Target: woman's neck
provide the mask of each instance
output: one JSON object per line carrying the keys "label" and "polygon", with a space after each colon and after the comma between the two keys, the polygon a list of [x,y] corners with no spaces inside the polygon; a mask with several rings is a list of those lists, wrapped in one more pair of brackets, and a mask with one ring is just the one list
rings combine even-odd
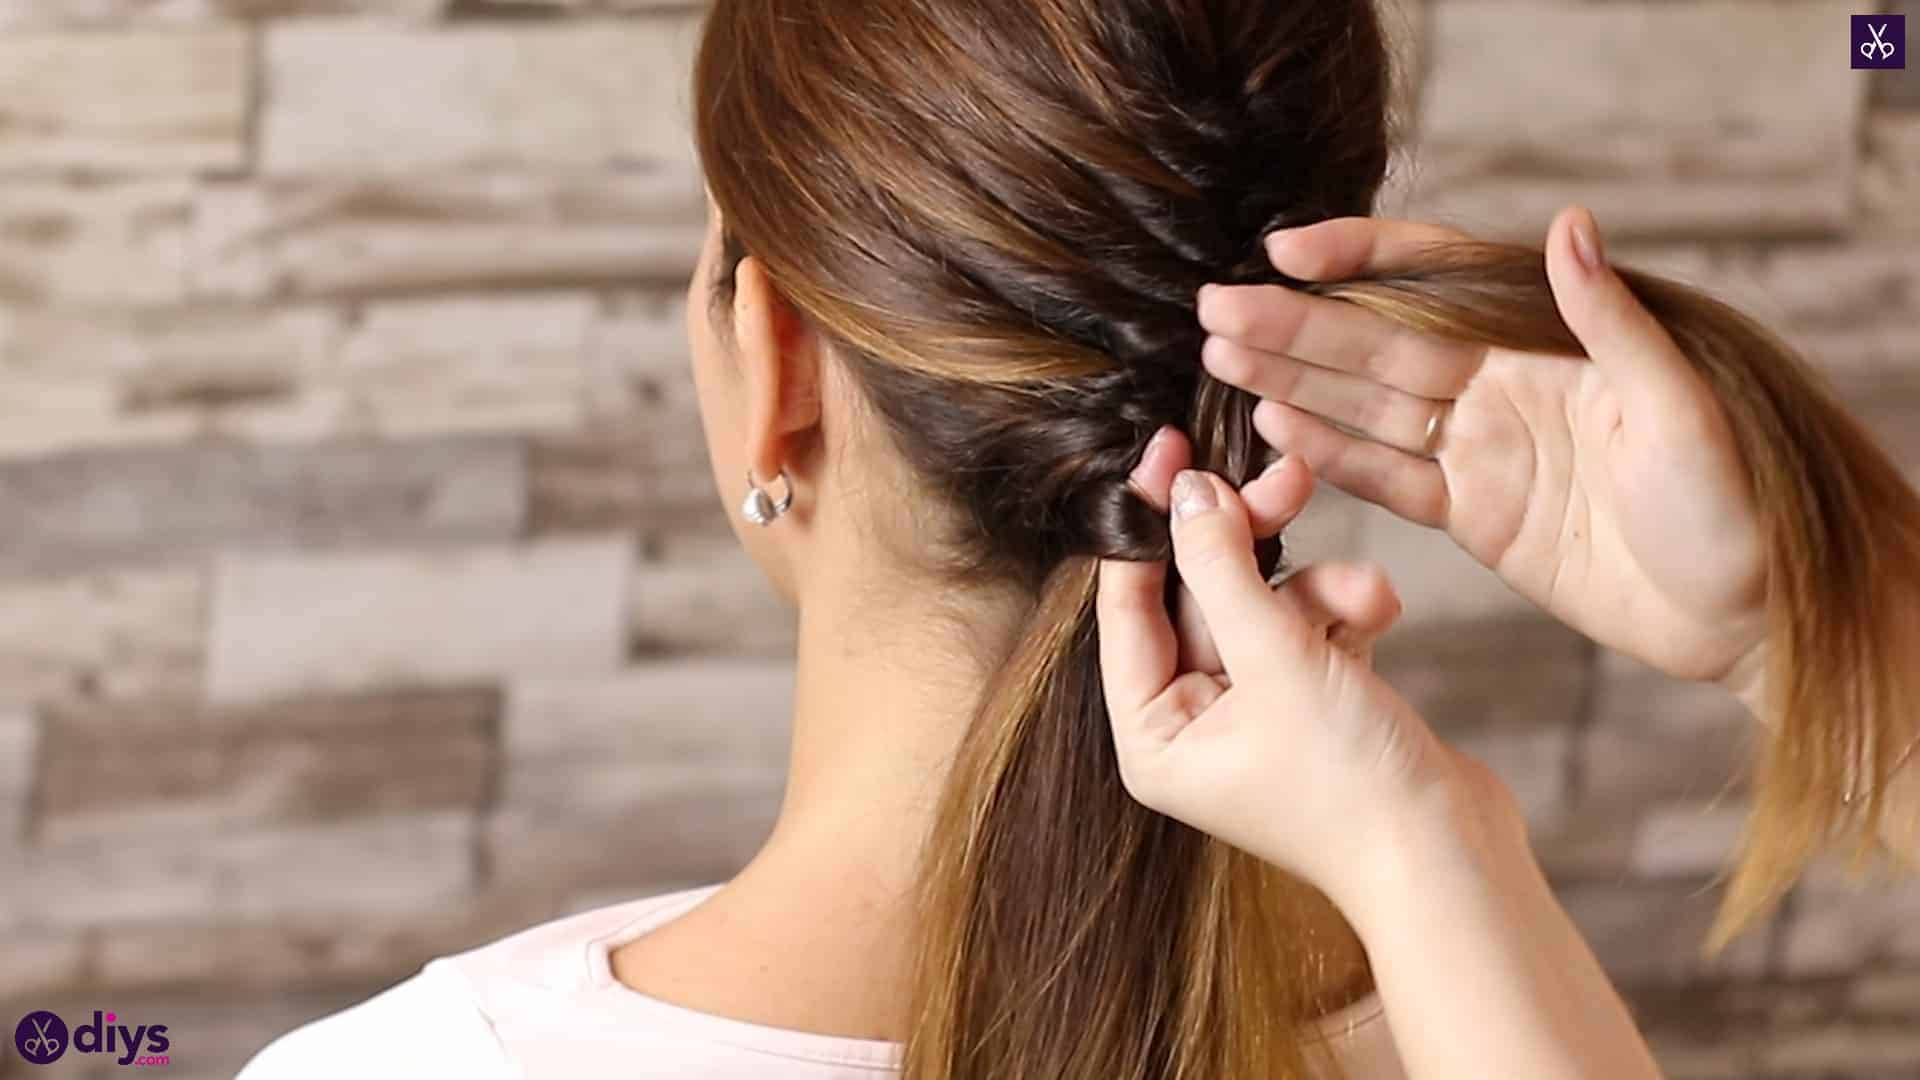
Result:
{"label": "woman's neck", "polygon": [[[1026,612],[1019,598],[962,597],[932,589],[879,588],[870,576],[834,589],[817,580],[801,599],[790,770],[780,813],[768,840],[745,868],[697,910],[616,954],[615,973],[634,988],[692,1007],[780,1027],[870,1038],[902,1038],[908,1022],[905,1005],[914,956],[914,893],[919,857],[956,749],[973,718],[973,707]],[[1328,977],[1337,983],[1352,979],[1351,963]],[[1328,935],[1348,933],[1335,919]],[[1355,940],[1351,960],[1361,962]]]}

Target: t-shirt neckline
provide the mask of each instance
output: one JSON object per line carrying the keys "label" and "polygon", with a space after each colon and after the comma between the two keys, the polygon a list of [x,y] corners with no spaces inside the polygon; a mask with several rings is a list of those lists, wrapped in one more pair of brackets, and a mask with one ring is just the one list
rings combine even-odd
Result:
{"label": "t-shirt neckline", "polygon": [[783,1058],[862,1068],[899,1069],[905,1046],[897,1041],[867,1039],[780,1028],[688,1008],[641,992],[619,981],[611,968],[611,951],[691,910],[719,889],[723,882],[662,896],[639,915],[614,930],[589,940],[586,953],[588,983],[605,993],[623,1009],[635,1013],[645,1021],[704,1039]]}
{"label": "t-shirt neckline", "polygon": [[[899,1069],[904,1053],[903,1043],[780,1028],[689,1008],[641,992],[619,981],[611,968],[611,952],[689,911],[721,888],[724,883],[714,883],[656,897],[638,914],[615,929],[588,940],[585,955],[587,982],[643,1023],[665,1027],[703,1039],[777,1057],[859,1068]],[[1378,1021],[1385,1013],[1377,994],[1371,994],[1314,1022],[1320,1037],[1337,1039],[1352,1036],[1357,1028]]]}

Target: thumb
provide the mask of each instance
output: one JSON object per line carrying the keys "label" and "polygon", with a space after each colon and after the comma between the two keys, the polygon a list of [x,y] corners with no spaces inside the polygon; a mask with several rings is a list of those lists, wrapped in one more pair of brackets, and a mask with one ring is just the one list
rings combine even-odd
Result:
{"label": "thumb", "polygon": [[1654,418],[1669,414],[1678,405],[1694,403],[1706,389],[1671,336],[1636,297],[1608,263],[1597,223],[1589,210],[1575,205],[1562,211],[1550,226],[1546,254],[1547,272],[1561,317],[1618,392],[1629,417]]}

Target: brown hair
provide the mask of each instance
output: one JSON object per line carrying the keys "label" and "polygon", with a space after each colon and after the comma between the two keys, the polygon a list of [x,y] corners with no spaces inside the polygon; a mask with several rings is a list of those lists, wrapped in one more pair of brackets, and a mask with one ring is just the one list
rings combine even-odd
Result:
{"label": "brown hair", "polygon": [[[1309,285],[1274,272],[1259,243],[1271,229],[1370,211],[1387,169],[1391,67],[1370,0],[715,0],[695,72],[699,150],[728,241],[719,286],[746,253],[763,261],[776,288],[827,336],[932,501],[953,511],[925,569],[954,583],[1007,582],[1033,598],[1021,632],[1004,647],[952,770],[923,865],[923,937],[905,1065],[908,1080],[1021,1077],[1178,1080],[1306,1075],[1311,1045],[1294,1027],[1365,989],[1344,978],[1309,978],[1352,943],[1312,939],[1319,896],[1271,867],[1134,803],[1119,780],[1101,694],[1091,600],[1097,558],[1166,558],[1168,526],[1125,485],[1149,435],[1168,422],[1191,434],[1198,464],[1242,484],[1263,464],[1247,395],[1204,374],[1193,297],[1203,282],[1279,283],[1350,301],[1417,329],[1529,351],[1583,353],[1558,316],[1539,250],[1505,244],[1451,243],[1416,266],[1364,281]],[[1843,832],[1877,836],[1879,793],[1844,809],[1838,796],[1853,767],[1885,772],[1915,705],[1915,629],[1874,595],[1920,596],[1920,498],[1789,349],[1757,324],[1695,290],[1627,269],[1628,285],[1665,324],[1725,404],[1761,504],[1769,556],[1771,738],[1760,760],[1753,831],[1715,933],[1716,946],[1771,905],[1815,849]]]}

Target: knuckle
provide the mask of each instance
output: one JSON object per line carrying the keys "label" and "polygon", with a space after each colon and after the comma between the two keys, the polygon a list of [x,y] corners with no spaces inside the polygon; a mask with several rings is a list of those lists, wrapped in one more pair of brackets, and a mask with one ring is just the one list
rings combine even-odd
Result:
{"label": "knuckle", "polygon": [[1389,605],[1397,611],[1401,603],[1396,589],[1386,568],[1377,563],[1369,562],[1358,565],[1358,580],[1360,587],[1367,599]]}
{"label": "knuckle", "polygon": [[1210,312],[1210,321],[1217,334],[1228,339],[1242,339],[1249,335],[1256,321],[1257,310],[1243,291],[1233,290],[1220,296]]}
{"label": "knuckle", "polygon": [[[1205,579],[1214,576],[1230,565],[1237,553],[1229,539],[1218,529],[1210,529],[1203,535],[1190,535],[1187,543],[1176,550],[1176,560],[1184,577]],[[1190,527],[1195,534],[1201,531],[1199,525]]]}
{"label": "knuckle", "polygon": [[1203,360],[1209,371],[1222,381],[1238,384],[1250,380],[1256,373],[1256,366],[1251,350],[1239,345],[1226,336],[1216,336],[1209,339],[1203,347]]}
{"label": "knuckle", "polygon": [[1097,609],[1110,618],[1131,619],[1153,612],[1155,604],[1142,590],[1110,586],[1102,589],[1097,598]]}
{"label": "knuckle", "polygon": [[1353,572],[1358,582],[1364,587],[1377,593],[1391,594],[1393,590],[1390,576],[1383,564],[1373,561],[1363,561],[1353,564]]}
{"label": "knuckle", "polygon": [[1133,800],[1150,809],[1162,810],[1161,793],[1158,786],[1156,772],[1143,758],[1150,756],[1150,750],[1123,742],[1117,749],[1116,759],[1122,787]]}

